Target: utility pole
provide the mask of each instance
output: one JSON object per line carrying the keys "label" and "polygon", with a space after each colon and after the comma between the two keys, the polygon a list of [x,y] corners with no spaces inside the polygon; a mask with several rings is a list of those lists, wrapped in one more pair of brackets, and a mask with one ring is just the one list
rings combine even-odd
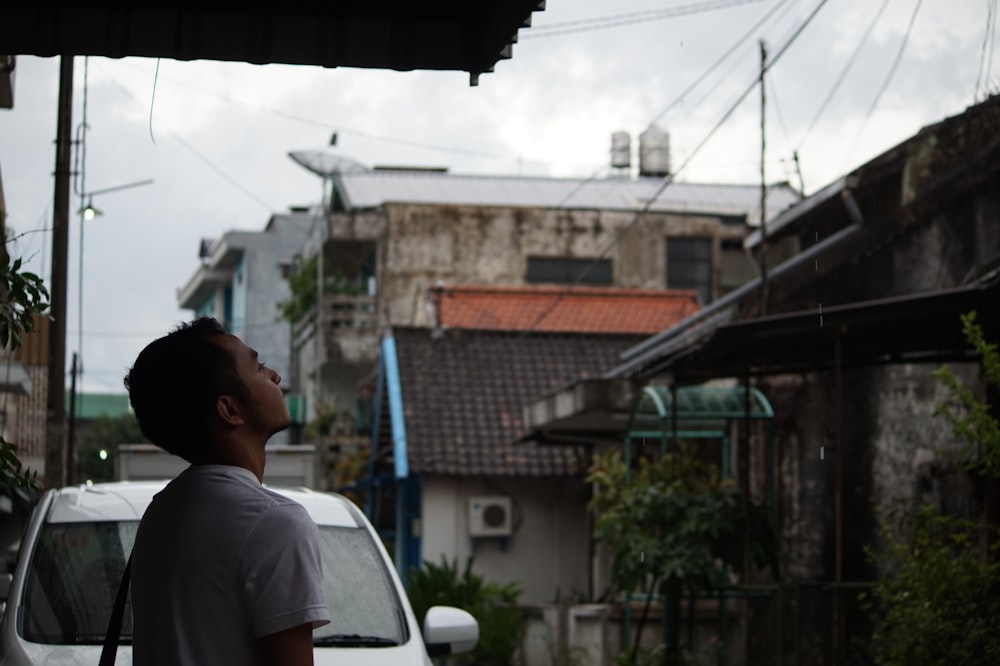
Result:
{"label": "utility pole", "polygon": [[767,48],[764,39],[759,41],[761,62],[760,67],[760,89],[761,111],[760,117],[761,133],[761,147],[760,170],[761,175],[760,206],[760,226],[761,240],[759,254],[759,262],[761,273],[761,285],[760,316],[766,315],[769,288],[767,262],[767,244],[766,221],[767,214],[766,201],[767,190],[766,175],[766,117],[765,113],[766,103],[765,78],[767,63]]}
{"label": "utility pole", "polygon": [[53,320],[48,339],[48,378],[46,408],[45,486],[51,488],[65,485],[66,457],[66,425],[65,380],[67,281],[71,138],[73,85],[73,55],[62,55],[60,61],[56,146],[54,205],[53,210],[52,281],[50,292],[50,312]]}

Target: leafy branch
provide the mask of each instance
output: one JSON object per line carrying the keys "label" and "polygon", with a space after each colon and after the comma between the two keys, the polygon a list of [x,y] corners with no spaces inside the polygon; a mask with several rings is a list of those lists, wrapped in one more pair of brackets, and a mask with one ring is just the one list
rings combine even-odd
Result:
{"label": "leafy branch", "polygon": [[[934,412],[946,419],[961,442],[959,448],[952,454],[964,469],[1000,478],[1000,422],[993,415],[989,404],[978,399],[974,392],[957,379],[947,365],[943,365],[933,376],[941,380],[949,390],[952,399],[942,404]],[[987,342],[982,329],[976,321],[976,312],[971,312],[960,317],[965,337],[980,357],[986,381],[1000,387],[1000,355],[997,344]]]}
{"label": "leafy branch", "polygon": [[[43,313],[49,306],[49,295],[40,277],[32,272],[22,270],[22,260],[18,258],[13,260],[6,252],[2,252],[0,262],[0,289],[4,296],[0,305],[0,345],[15,351],[22,343],[24,334],[32,332],[35,327],[35,315]],[[16,446],[0,436],[0,483],[37,490],[41,488],[36,472],[26,469],[18,457]]]}

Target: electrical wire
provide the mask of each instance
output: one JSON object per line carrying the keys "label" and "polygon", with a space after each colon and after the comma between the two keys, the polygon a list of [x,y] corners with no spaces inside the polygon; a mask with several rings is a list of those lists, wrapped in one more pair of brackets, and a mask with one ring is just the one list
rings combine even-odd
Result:
{"label": "electrical wire", "polygon": [[747,31],[700,75],[665,107],[653,117],[649,124],[654,125],[668,112],[683,101],[687,95],[702,83],[747,40],[758,31],[760,27],[772,17],[789,0],[779,0],[768,12]]}
{"label": "electrical wire", "polygon": [[827,109],[833,97],[839,89],[856,60],[861,50],[866,43],[887,6],[890,0],[884,0],[855,47],[831,88],[817,110],[798,143],[796,150],[800,152],[810,134]]}
{"label": "electrical wire", "polygon": [[[250,102],[222,93],[204,88],[179,79],[160,74],[157,77],[179,87],[238,106],[263,113],[267,113],[299,124],[331,130],[330,123]],[[486,159],[501,160],[512,160],[511,156],[451,146],[435,145],[403,138],[371,133],[349,128],[338,126],[336,130],[338,134],[357,136],[362,138],[396,144],[420,149]],[[527,163],[541,165],[553,164],[551,162],[540,160],[522,160]],[[124,61],[121,64],[139,71],[138,67]]]}
{"label": "electrical wire", "polygon": [[908,25],[899,48],[885,79],[879,89],[871,105],[868,110],[845,158],[845,169],[846,163],[851,157],[855,150],[868,121],[873,114],[879,103],[883,95],[893,78],[906,48],[916,18],[922,4],[922,0],[917,0]]}
{"label": "electrical wire", "polygon": [[[250,190],[237,181],[236,179],[224,170],[216,165],[187,141],[178,134],[166,128],[167,133],[202,162],[217,174],[247,196],[270,212],[279,210],[261,199]],[[141,107],[142,105],[132,93],[115,79],[111,78],[111,82],[133,101]]]}
{"label": "electrical wire", "polygon": [[152,90],[149,109],[149,120],[148,122],[150,139],[154,146],[157,145],[153,131],[153,112],[156,94],[161,59],[157,57],[156,66],[154,74]]}
{"label": "electrical wire", "polygon": [[[625,234],[629,232],[675,179],[671,178],[665,178],[658,189],[634,215],[632,219],[616,232],[606,247],[587,266],[582,272],[555,297],[550,305],[537,316],[535,320],[514,339],[519,341],[535,330],[548,316],[582,281],[597,262],[603,260],[621,241]],[[737,98],[717,122],[676,170],[674,176],[684,171],[693,159],[714,135],[728,120],[749,94],[759,83],[756,75],[752,82]],[[778,62],[829,0],[819,0],[814,9],[792,34],[773,57],[762,68],[761,75],[765,74]]]}
{"label": "electrical wire", "polygon": [[531,30],[519,36],[519,39],[537,39],[624,26],[728,8],[758,2],[762,0],[712,0],[708,2],[689,4],[667,9],[642,11],[596,18],[533,26]]}
{"label": "electrical wire", "polygon": [[992,61],[993,43],[995,35],[995,28],[997,8],[997,4],[996,0],[988,0],[987,5],[987,11],[986,26],[974,91],[974,100],[978,102],[979,98],[980,83],[983,79],[984,68],[985,70],[985,81],[990,82],[990,72]]}

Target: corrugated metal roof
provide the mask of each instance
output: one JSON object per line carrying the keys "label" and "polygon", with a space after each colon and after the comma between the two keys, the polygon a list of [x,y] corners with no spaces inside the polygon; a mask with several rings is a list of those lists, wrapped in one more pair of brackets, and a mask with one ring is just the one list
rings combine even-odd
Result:
{"label": "corrugated metal roof", "polygon": [[480,73],[491,71],[498,60],[510,58],[519,28],[530,25],[532,13],[544,9],[542,0],[423,0],[345,0],[318,2],[311,0],[248,3],[229,0],[153,0],[141,3],[123,3],[100,0],[84,3],[46,1],[5,3],[0,13],[0,41],[6,53],[51,56],[72,54],[114,57],[137,56],[173,58],[179,60],[211,60],[318,65],[326,67],[360,67],[401,70],[436,69],[469,71],[474,83]]}
{"label": "corrugated metal roof", "polygon": [[[753,185],[672,182],[659,192],[664,182],[661,178],[610,178],[598,179],[465,175],[420,171],[373,170],[364,172],[338,173],[333,176],[341,200],[347,209],[371,209],[394,203],[553,208],[628,211],[639,211],[655,196],[649,209],[658,212],[684,212],[699,214],[746,216],[750,224],[759,222],[760,187]],[[769,219],[798,201],[800,196],[788,184],[769,185],[767,204]]]}

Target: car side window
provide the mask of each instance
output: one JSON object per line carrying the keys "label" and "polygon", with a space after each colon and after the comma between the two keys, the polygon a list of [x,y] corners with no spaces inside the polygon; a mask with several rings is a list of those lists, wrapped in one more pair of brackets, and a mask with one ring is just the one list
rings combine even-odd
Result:
{"label": "car side window", "polygon": [[[127,557],[131,549],[138,525],[136,521],[49,524],[43,527],[32,555],[22,597],[20,624],[20,633],[25,640],[50,644],[100,644],[103,640]],[[122,634],[127,637],[131,636],[131,613],[126,611]]]}

